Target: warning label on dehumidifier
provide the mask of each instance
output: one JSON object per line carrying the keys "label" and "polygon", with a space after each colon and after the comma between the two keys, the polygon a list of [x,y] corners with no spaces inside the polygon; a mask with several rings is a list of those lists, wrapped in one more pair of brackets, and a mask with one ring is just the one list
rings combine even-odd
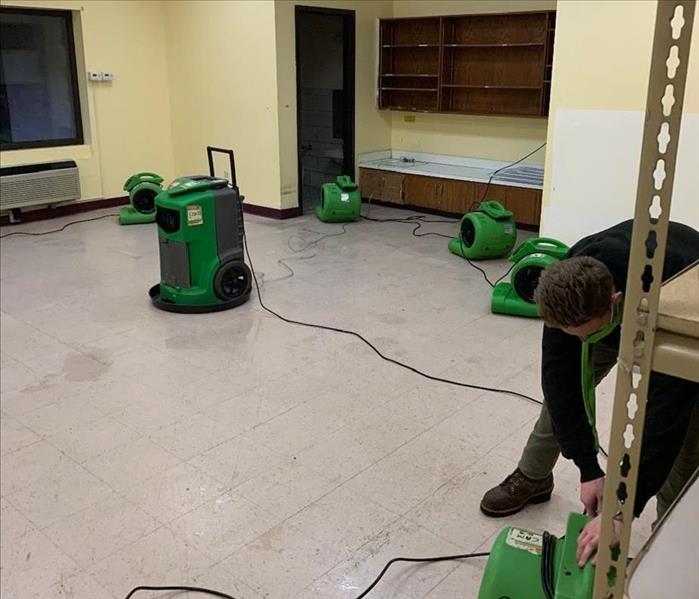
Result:
{"label": "warning label on dehumidifier", "polygon": [[540,555],[542,552],[542,535],[523,529],[511,528],[507,534],[506,543],[514,548],[530,552],[536,555]]}
{"label": "warning label on dehumidifier", "polygon": [[203,225],[203,213],[201,205],[188,205],[187,208],[187,225],[192,226]]}

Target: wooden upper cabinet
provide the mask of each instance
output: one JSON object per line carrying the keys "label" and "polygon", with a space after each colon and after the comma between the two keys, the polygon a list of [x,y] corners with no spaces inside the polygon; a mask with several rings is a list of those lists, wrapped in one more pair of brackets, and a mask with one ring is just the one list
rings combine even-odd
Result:
{"label": "wooden upper cabinet", "polygon": [[542,12],[389,19],[380,21],[379,107],[383,109],[489,115],[544,116],[548,115],[555,20],[555,11]]}

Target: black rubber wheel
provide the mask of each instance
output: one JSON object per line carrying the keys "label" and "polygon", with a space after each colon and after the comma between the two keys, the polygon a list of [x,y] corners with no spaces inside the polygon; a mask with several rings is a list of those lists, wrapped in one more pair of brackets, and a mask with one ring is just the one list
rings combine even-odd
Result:
{"label": "black rubber wheel", "polygon": [[540,276],[543,271],[543,267],[536,265],[531,265],[523,268],[517,272],[512,282],[515,291],[517,295],[529,303],[534,303],[534,295]]}
{"label": "black rubber wheel", "polygon": [[243,261],[231,261],[221,266],[215,276],[213,284],[215,293],[222,301],[233,300],[242,296],[250,293],[252,281],[252,275],[248,266]]}
{"label": "black rubber wheel", "polygon": [[462,220],[461,227],[461,236],[463,244],[467,247],[471,247],[475,241],[476,233],[474,225],[470,218],[466,218]]}
{"label": "black rubber wheel", "polygon": [[155,209],[155,199],[157,192],[151,189],[142,189],[135,193],[132,200],[132,204],[135,210],[143,214],[151,214]]}

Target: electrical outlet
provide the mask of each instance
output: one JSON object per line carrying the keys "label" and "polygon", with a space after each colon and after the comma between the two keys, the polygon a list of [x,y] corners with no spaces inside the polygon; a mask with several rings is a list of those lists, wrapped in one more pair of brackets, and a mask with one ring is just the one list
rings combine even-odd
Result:
{"label": "electrical outlet", "polygon": [[114,73],[111,71],[104,71],[103,74],[103,80],[106,81],[113,81],[114,77]]}
{"label": "electrical outlet", "polygon": [[102,81],[103,79],[103,73],[100,71],[88,71],[88,77],[90,81]]}

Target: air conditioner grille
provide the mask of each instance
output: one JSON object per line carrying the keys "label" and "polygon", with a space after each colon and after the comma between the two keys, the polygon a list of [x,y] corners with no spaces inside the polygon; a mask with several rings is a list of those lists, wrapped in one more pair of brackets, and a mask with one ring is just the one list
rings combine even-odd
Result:
{"label": "air conditioner grille", "polygon": [[[78,169],[74,162],[71,167],[57,169],[38,164],[33,172],[9,175],[0,174],[0,209],[5,210],[36,205],[45,205],[79,199],[81,194]],[[13,167],[8,167],[1,170],[7,172]]]}

